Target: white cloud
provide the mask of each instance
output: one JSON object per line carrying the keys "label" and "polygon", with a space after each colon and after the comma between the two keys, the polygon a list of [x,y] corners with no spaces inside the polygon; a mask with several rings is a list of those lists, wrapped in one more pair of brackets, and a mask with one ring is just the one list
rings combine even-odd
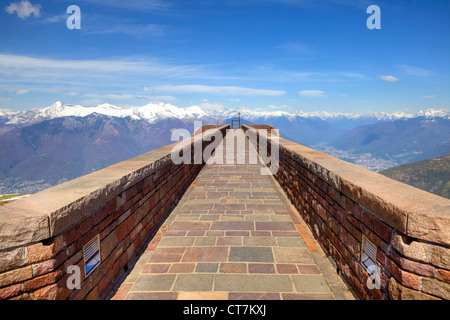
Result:
{"label": "white cloud", "polygon": [[27,89],[20,89],[16,91],[16,95],[19,96],[17,95],[21,95],[29,93],[29,90]]}
{"label": "white cloud", "polygon": [[89,98],[89,100],[84,100],[93,103],[91,102],[106,101],[111,101],[111,100],[115,101],[136,100],[159,101],[173,101],[177,100],[176,98],[169,96],[147,96],[143,95],[123,94],[84,94],[83,97],[85,98]]}
{"label": "white cloud", "polygon": [[385,81],[394,82],[398,82],[401,80],[399,79],[394,76],[380,76],[380,79]]}
{"label": "white cloud", "polygon": [[240,99],[238,98],[230,98],[229,101],[234,102],[240,102]]}
{"label": "white cloud", "polygon": [[422,99],[429,99],[437,97],[434,95],[426,95],[428,96],[423,96]]}
{"label": "white cloud", "polygon": [[102,0],[85,0],[85,2],[89,2],[96,5],[109,6],[124,9],[130,10],[149,11],[164,12],[168,10],[171,6],[168,1],[158,0],[129,0],[125,1],[121,0],[110,0],[106,1]]}
{"label": "white cloud", "polygon": [[40,17],[40,11],[41,7],[39,4],[33,5],[27,0],[26,0],[16,3],[11,3],[10,5],[6,7],[6,11],[10,14],[12,14],[16,13],[19,18],[24,19],[25,19],[33,15],[36,17]]}
{"label": "white cloud", "polygon": [[299,92],[300,97],[301,96],[310,97],[326,97],[325,92],[321,90],[303,90]]}
{"label": "white cloud", "polygon": [[51,23],[55,23],[66,20],[68,16],[66,15],[68,14],[61,14],[63,15],[58,15],[45,19],[46,22]]}
{"label": "white cloud", "polygon": [[277,96],[284,95],[285,91],[278,90],[256,89],[240,87],[224,86],[193,85],[181,85],[177,86],[169,85],[164,85],[151,88],[147,88],[147,91],[151,89],[155,91],[171,92],[180,93],[209,93],[229,95],[249,95],[272,96]]}
{"label": "white cloud", "polygon": [[156,24],[136,25],[117,24],[112,26],[110,25],[105,25],[101,27],[93,28],[90,33],[97,34],[115,34],[120,33],[132,36],[154,36],[158,37],[164,35],[164,30],[162,26]]}
{"label": "white cloud", "polygon": [[431,75],[432,73],[431,71],[426,69],[408,65],[397,65],[401,70],[403,72],[408,75],[410,75],[420,77],[426,77]]}

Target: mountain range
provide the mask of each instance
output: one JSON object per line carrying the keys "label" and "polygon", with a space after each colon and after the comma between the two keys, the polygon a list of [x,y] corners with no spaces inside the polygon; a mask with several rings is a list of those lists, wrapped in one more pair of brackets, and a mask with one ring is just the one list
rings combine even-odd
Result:
{"label": "mountain range", "polygon": [[137,107],[123,107],[107,104],[89,107],[58,102],[48,107],[16,112],[0,111],[0,194],[13,193],[32,193],[172,143],[171,136],[172,129],[181,128],[194,132],[194,121],[200,121],[204,124],[218,124],[229,123],[240,114],[241,123],[269,124],[279,129],[282,137],[323,151],[374,170],[380,169],[450,153],[450,111],[430,109],[413,114],[401,113],[368,113],[362,114],[296,111],[292,113],[281,111],[262,112],[245,108],[233,109],[213,104],[205,104],[183,108],[164,103],[154,103]]}

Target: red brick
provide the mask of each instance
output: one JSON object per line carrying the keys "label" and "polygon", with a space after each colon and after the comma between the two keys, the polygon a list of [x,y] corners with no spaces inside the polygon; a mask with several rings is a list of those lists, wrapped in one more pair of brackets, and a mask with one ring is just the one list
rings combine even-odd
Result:
{"label": "red brick", "polygon": [[436,269],[432,265],[421,263],[414,261],[410,260],[399,255],[395,250],[391,250],[390,255],[391,258],[396,261],[401,268],[407,271],[413,272],[413,273],[421,275],[430,277],[434,277]]}
{"label": "red brick", "polygon": [[8,299],[12,297],[17,296],[22,292],[21,288],[21,284],[16,284],[14,285],[13,285],[0,289],[0,300],[3,300]]}
{"label": "red brick", "polygon": [[390,243],[392,239],[392,228],[391,228],[384,223],[384,222],[380,220],[375,218],[374,221],[374,232],[379,236],[385,241],[388,243]]}
{"label": "red brick", "polygon": [[60,278],[64,275],[64,271],[63,270],[59,270],[42,276],[37,277],[25,282],[24,285],[24,291],[29,291],[49,285],[57,282],[59,278]]}
{"label": "red brick", "polygon": [[404,286],[420,291],[421,285],[421,280],[419,276],[405,271],[400,268],[394,261],[389,258],[387,258],[387,269],[395,278],[398,282]]}
{"label": "red brick", "polygon": [[439,271],[438,269],[438,279],[442,281],[444,281],[448,283],[450,283],[450,271],[446,270],[444,270],[440,269]]}
{"label": "red brick", "polygon": [[48,259],[52,258],[53,256],[61,251],[63,247],[63,236],[58,236],[47,241],[41,242],[31,245],[27,247],[28,257],[28,263],[34,263]]}

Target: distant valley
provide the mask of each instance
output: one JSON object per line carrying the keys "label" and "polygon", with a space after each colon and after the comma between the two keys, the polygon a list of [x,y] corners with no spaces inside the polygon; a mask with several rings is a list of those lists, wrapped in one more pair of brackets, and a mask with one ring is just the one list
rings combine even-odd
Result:
{"label": "distant valley", "polygon": [[450,153],[450,112],[445,110],[427,110],[416,114],[386,113],[351,114],[319,112],[308,113],[300,111],[289,113],[280,111],[258,112],[244,108],[232,109],[210,104],[181,108],[169,104],[157,103],[144,106],[123,108],[107,104],[92,107],[78,106],[58,102],[45,108],[12,113],[0,112],[0,194],[14,194],[33,193],[172,143],[171,134],[172,129],[183,128],[193,132],[195,121],[201,121],[205,124],[220,124],[229,123],[241,112],[241,123],[269,124],[280,130],[282,137],[317,149],[375,171]]}

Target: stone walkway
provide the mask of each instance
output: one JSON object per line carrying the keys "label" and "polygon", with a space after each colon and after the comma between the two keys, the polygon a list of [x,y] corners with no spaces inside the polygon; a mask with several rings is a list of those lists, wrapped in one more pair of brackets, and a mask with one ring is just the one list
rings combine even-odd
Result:
{"label": "stone walkway", "polygon": [[[132,269],[110,299],[130,299],[134,300],[169,299],[190,300],[207,299],[211,300],[242,299],[254,300],[259,299],[273,300],[286,299],[354,299],[310,233],[308,229],[273,177],[260,174],[261,164],[248,164],[248,151],[253,149],[246,148],[246,164],[207,164],[187,191],[178,205],[165,222]],[[236,152],[228,150],[232,156],[236,160]],[[235,134],[244,135],[240,129]],[[222,144],[226,148],[226,137]]]}

